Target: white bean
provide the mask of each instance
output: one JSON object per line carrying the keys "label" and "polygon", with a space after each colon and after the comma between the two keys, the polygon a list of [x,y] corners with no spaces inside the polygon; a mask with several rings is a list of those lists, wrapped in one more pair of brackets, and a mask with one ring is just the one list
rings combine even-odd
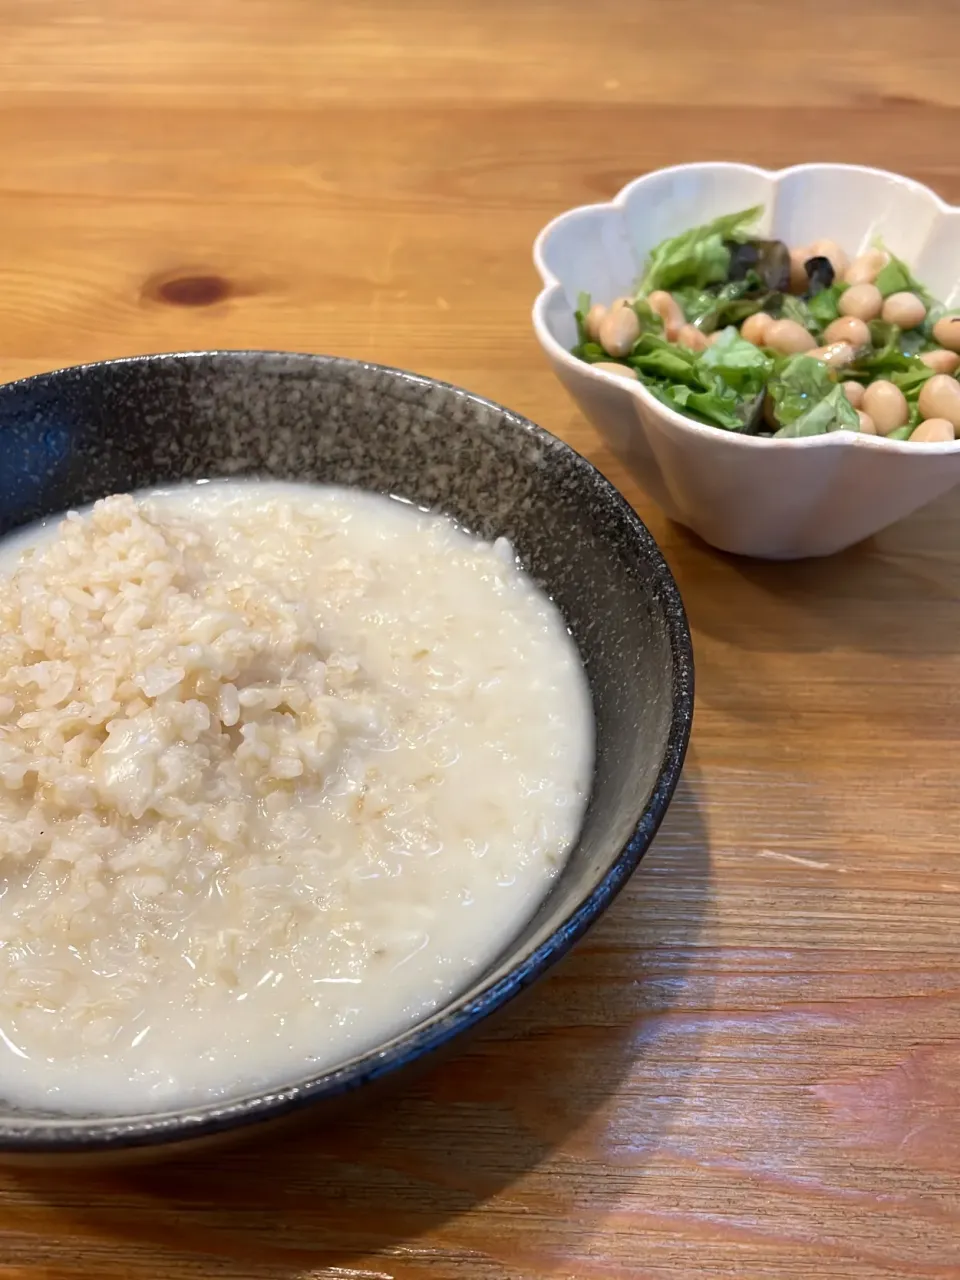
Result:
{"label": "white bean", "polygon": [[780,353],[789,355],[812,351],[816,346],[816,341],[808,331],[798,322],[787,319],[781,319],[770,324],[767,330],[765,344]]}
{"label": "white bean", "polygon": [[590,307],[584,320],[584,327],[587,335],[594,343],[599,343],[600,325],[608,310],[603,304],[595,303]]}
{"label": "white bean", "polygon": [[600,344],[608,354],[617,357],[627,355],[640,335],[640,324],[634,309],[622,306],[608,311],[601,321],[599,328]]}
{"label": "white bean", "polygon": [[691,324],[685,324],[680,328],[677,338],[677,343],[695,352],[705,351],[708,345],[706,336],[695,326]]}
{"label": "white bean", "polygon": [[893,382],[882,379],[869,384],[865,389],[862,403],[864,411],[870,415],[875,424],[878,434],[885,435],[906,424],[909,418],[909,407],[902,391]]}
{"label": "white bean", "polygon": [[870,332],[865,321],[854,316],[844,316],[835,320],[828,325],[824,333],[827,345],[839,342],[847,342],[856,347],[867,346],[870,342]]}
{"label": "white bean", "polygon": [[841,368],[853,362],[856,354],[855,348],[847,342],[837,342],[826,346],[814,349],[809,352],[811,356],[825,363],[832,368]]}
{"label": "white bean", "polygon": [[592,363],[592,368],[629,380],[638,380],[638,374],[634,369],[628,366],[612,362],[601,362]]}
{"label": "white bean", "polygon": [[935,374],[921,388],[918,401],[919,409],[923,419],[947,419],[955,428],[960,427],[960,383],[953,377],[943,374]]}
{"label": "white bean", "polygon": [[934,338],[944,348],[952,352],[960,353],[960,316],[943,316],[934,324],[932,332]]}
{"label": "white bean", "polygon": [[750,316],[743,321],[740,331],[741,337],[756,346],[766,345],[766,338],[769,328],[773,322],[772,318],[768,313],[760,311]]}
{"label": "white bean", "polygon": [[874,282],[882,269],[889,262],[889,255],[884,251],[872,248],[857,256],[844,273],[844,282],[854,286]]}
{"label": "white bean", "polygon": [[859,427],[861,434],[878,434],[876,426],[870,415],[865,412],[858,410]]}
{"label": "white bean", "polygon": [[946,374],[955,373],[960,365],[960,354],[950,350],[938,349],[920,355],[920,360],[937,373],[942,373]]}
{"label": "white bean", "polygon": [[911,443],[941,443],[950,442],[955,439],[955,425],[945,418],[929,418],[919,423],[909,438]]}
{"label": "white bean", "polygon": [[855,317],[866,323],[880,316],[883,304],[883,298],[878,288],[872,282],[854,285],[843,292],[838,301],[838,308],[842,316]]}
{"label": "white bean", "polygon": [[926,307],[917,295],[908,291],[903,291],[889,295],[885,300],[881,313],[883,320],[896,325],[905,331],[919,326],[926,317]]}
{"label": "white bean", "polygon": [[676,341],[681,328],[685,322],[685,316],[678,302],[667,290],[655,290],[648,296],[647,301],[652,310],[659,315],[664,325],[664,335],[668,341]]}
{"label": "white bean", "polygon": [[860,409],[862,405],[864,396],[864,388],[862,384],[853,380],[848,380],[841,384],[844,392],[851,405],[856,409]]}

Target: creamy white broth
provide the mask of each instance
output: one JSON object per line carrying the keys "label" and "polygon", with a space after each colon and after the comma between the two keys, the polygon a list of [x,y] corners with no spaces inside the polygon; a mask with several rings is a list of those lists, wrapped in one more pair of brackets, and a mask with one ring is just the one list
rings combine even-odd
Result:
{"label": "creamy white broth", "polygon": [[356,490],[232,480],[107,501],[88,513],[12,536],[0,551],[0,676],[0,1096],[69,1110],[159,1107],[211,1099],[339,1063],[427,1016],[490,963],[543,899],[577,834],[588,794],[593,752],[592,714],[579,656],[555,606],[516,568],[509,547],[474,540],[447,519]]}

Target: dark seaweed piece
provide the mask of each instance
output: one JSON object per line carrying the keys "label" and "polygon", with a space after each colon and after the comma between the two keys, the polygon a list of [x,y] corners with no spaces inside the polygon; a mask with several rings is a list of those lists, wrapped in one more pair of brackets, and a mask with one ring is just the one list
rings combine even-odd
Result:
{"label": "dark seaweed piece", "polygon": [[745,279],[750,271],[756,271],[760,256],[757,240],[749,240],[741,242],[726,240],[723,245],[730,252],[730,263],[727,276],[728,281],[737,281]]}
{"label": "dark seaweed piece", "polygon": [[730,253],[730,264],[727,275],[728,282],[743,279],[750,273],[757,275],[769,290],[782,291],[788,289],[790,276],[790,262],[789,251],[784,243],[777,240],[751,239],[741,242],[729,240],[723,243]]}
{"label": "dark seaweed piece", "polygon": [[805,261],[804,266],[809,282],[809,286],[804,296],[810,298],[824,289],[829,288],[833,285],[835,277],[835,271],[828,258],[821,256],[816,256]]}

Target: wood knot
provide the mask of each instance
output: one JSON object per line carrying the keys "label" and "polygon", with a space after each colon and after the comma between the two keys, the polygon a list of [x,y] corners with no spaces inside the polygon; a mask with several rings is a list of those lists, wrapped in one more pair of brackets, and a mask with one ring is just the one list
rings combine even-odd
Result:
{"label": "wood knot", "polygon": [[177,274],[165,273],[151,278],[144,284],[141,295],[144,300],[180,307],[210,307],[227,300],[233,292],[230,281],[216,274]]}

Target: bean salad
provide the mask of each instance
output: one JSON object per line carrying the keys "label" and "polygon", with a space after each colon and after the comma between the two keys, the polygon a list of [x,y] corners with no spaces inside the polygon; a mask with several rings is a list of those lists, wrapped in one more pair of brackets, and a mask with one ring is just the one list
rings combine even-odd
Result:
{"label": "bean salad", "polygon": [[572,353],[601,371],[643,383],[660,401],[694,419],[725,430],[777,438],[799,438],[843,429],[917,443],[942,443],[960,437],[960,314],[939,303],[896,256],[879,243],[851,259],[835,241],[825,239],[791,249],[783,241],[750,235],[763,211],[760,206],[719,218],[661,242],[652,250],[634,294],[603,304],[581,294],[576,313],[579,340]]}

